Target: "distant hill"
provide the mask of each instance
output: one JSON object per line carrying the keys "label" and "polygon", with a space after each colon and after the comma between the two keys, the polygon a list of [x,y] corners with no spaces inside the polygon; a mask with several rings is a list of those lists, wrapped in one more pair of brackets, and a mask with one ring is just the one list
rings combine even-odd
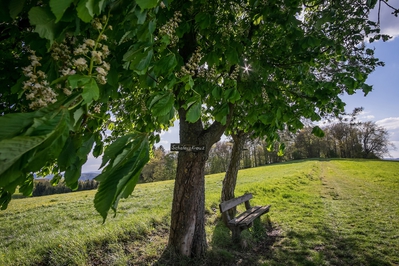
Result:
{"label": "distant hill", "polygon": [[93,179],[101,173],[99,172],[88,172],[86,173],[82,173],[80,178],[78,179],[82,181],[91,180]]}

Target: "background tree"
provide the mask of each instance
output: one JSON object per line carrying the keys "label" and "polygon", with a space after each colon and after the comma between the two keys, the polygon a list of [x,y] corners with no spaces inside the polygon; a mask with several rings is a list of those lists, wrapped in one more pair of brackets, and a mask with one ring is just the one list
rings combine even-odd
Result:
{"label": "background tree", "polygon": [[356,123],[340,121],[340,122],[332,124],[323,128],[325,135],[323,138],[318,138],[311,134],[312,127],[305,128],[298,133],[295,138],[295,149],[293,155],[295,159],[308,158],[382,158],[386,155],[389,155],[389,149],[392,145],[389,141],[389,136],[388,132],[385,128],[378,126],[373,122],[369,121]]}
{"label": "background tree", "polygon": [[389,147],[393,145],[389,141],[389,135],[388,131],[384,128],[375,124],[375,122],[367,121],[368,122],[361,123],[358,127],[359,132],[357,140],[358,140],[358,146],[362,147],[362,152],[363,158],[382,158],[382,156],[389,154]]}
{"label": "background tree", "polygon": [[141,172],[141,182],[152,182],[172,179],[175,177],[176,161],[176,155],[172,152],[166,152],[162,145],[157,148],[153,147],[153,154],[151,158],[147,164],[143,168]]}
{"label": "background tree", "polygon": [[207,160],[205,168],[205,173],[207,174],[211,174],[215,173],[224,172],[226,171],[229,163],[232,144],[231,142],[219,141],[213,145],[210,151],[208,160]]}

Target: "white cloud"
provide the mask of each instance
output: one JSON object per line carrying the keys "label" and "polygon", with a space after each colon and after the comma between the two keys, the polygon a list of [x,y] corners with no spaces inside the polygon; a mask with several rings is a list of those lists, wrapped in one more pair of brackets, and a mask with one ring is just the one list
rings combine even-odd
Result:
{"label": "white cloud", "polygon": [[374,120],[375,118],[376,117],[369,112],[367,111],[363,111],[358,114],[358,120],[362,122],[371,121],[369,120]]}
{"label": "white cloud", "polygon": [[390,147],[389,153],[391,157],[395,158],[399,158],[399,117],[388,117],[390,118],[386,118],[376,121],[376,124],[383,127],[389,131],[390,137],[389,136],[390,142],[395,146],[391,148]]}
{"label": "white cloud", "polygon": [[398,131],[398,136],[399,134],[399,117],[388,117],[390,118],[385,118],[381,120],[376,121],[376,124],[385,128],[390,131]]}
{"label": "white cloud", "polygon": [[88,157],[88,158],[87,162],[83,165],[82,170],[82,172],[94,172],[99,171],[99,168],[101,164],[102,161],[102,157],[96,158],[90,153]]}

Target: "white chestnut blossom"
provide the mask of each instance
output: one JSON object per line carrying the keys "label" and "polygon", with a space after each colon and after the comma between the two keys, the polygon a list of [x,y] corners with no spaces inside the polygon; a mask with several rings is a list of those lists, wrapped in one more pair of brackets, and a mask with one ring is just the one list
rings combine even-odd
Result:
{"label": "white chestnut blossom", "polygon": [[[67,36],[62,43],[54,42],[50,49],[51,56],[58,66],[59,75],[62,77],[73,75],[77,73],[95,78],[99,84],[106,84],[107,80],[106,78],[110,69],[110,64],[105,61],[110,52],[108,46],[104,44],[108,39],[104,32],[108,19],[105,15],[101,19],[97,18],[93,20],[92,24],[93,28],[99,31],[99,36],[90,38],[84,38],[77,36]],[[41,67],[40,58],[32,50],[29,56],[30,64],[22,69],[24,74],[28,79],[23,84],[23,88],[27,100],[31,101],[30,108],[37,109],[45,106],[56,101],[57,95],[50,86],[45,73],[37,68]],[[54,90],[67,96],[72,95],[72,91],[67,79],[63,79],[54,85]]]}
{"label": "white chestnut blossom", "polygon": [[180,72],[177,73],[177,76],[180,77],[188,75],[194,76],[199,71],[200,67],[200,62],[203,56],[202,52],[201,54],[201,49],[202,48],[198,47],[190,58],[188,62],[181,68]]}
{"label": "white chestnut blossom", "polygon": [[94,40],[90,39],[85,39],[84,42],[86,45],[92,48],[94,48],[94,47],[96,43]]}
{"label": "white chestnut blossom", "polygon": [[169,37],[170,42],[169,46],[172,47],[176,45],[179,39],[176,35],[175,33],[178,26],[181,21],[181,19],[180,19],[182,15],[180,11],[176,11],[174,14],[174,15],[166,24],[161,27],[159,31],[160,39],[165,35]]}
{"label": "white chestnut blossom", "polygon": [[74,66],[80,71],[88,70],[87,69],[88,67],[86,59],[85,59],[81,57],[82,58],[74,59],[73,62]]}
{"label": "white chestnut blossom", "polygon": [[31,62],[30,66],[22,68],[23,74],[29,79],[23,82],[23,89],[25,92],[25,98],[30,101],[29,108],[35,110],[46,106],[51,103],[55,103],[57,95],[49,85],[49,83],[46,79],[46,76],[44,72],[35,68],[41,66],[40,62],[41,58],[35,55],[35,51],[30,50],[31,55],[28,57]]}
{"label": "white chestnut blossom", "polygon": [[107,75],[107,72],[103,69],[105,68],[99,67],[97,67],[96,70],[98,74],[105,76]]}

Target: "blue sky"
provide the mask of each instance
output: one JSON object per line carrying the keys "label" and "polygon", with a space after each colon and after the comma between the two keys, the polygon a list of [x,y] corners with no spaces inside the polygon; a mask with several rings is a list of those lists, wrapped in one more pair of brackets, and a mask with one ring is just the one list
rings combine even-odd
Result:
{"label": "blue sky", "polygon": [[[375,56],[385,63],[385,66],[377,68],[368,78],[367,83],[373,86],[373,90],[366,97],[360,91],[353,95],[344,95],[342,98],[346,104],[346,111],[350,112],[356,107],[363,107],[364,111],[359,116],[359,121],[373,121],[387,129],[390,135],[390,141],[396,146],[396,150],[391,148],[390,155],[394,158],[399,158],[399,18],[392,15],[390,9],[386,8],[382,8],[380,18],[382,32],[394,37],[388,42],[377,41],[367,45],[371,48],[375,48]],[[179,143],[179,132],[178,121],[176,121],[175,126],[168,131],[162,133],[161,142],[157,145],[163,145],[166,149],[170,149],[170,143]],[[100,165],[101,161],[90,155],[88,161],[83,168],[83,172],[96,171]],[[373,12],[370,17],[376,20],[377,16],[377,12]]]}
{"label": "blue sky", "polygon": [[395,37],[387,42],[378,41],[367,45],[371,48],[375,48],[375,56],[385,63],[385,67],[379,67],[371,74],[367,80],[368,84],[373,86],[373,90],[365,97],[363,93],[358,92],[354,95],[347,95],[342,98],[346,104],[346,111],[349,112],[356,107],[364,107],[364,112],[358,117],[362,121],[374,121],[380,126],[382,126],[388,130],[390,134],[390,141],[396,146],[396,150],[391,148],[390,155],[394,158],[399,158],[399,18],[392,16],[387,9],[381,17],[381,27],[383,32]]}
{"label": "blue sky", "polygon": [[344,96],[343,99],[346,104],[346,111],[349,112],[356,107],[363,107],[364,111],[360,114],[359,119],[361,121],[374,121],[380,126],[382,126],[388,130],[390,134],[390,140],[397,148],[397,150],[391,150],[390,155],[395,158],[399,158],[399,72],[399,37],[395,38],[395,39],[385,43],[379,42],[372,45],[376,48],[376,57],[385,62],[385,66],[379,68],[370,75],[367,81],[368,84],[373,86],[373,90],[365,97],[362,92],[358,92],[354,95]]}

